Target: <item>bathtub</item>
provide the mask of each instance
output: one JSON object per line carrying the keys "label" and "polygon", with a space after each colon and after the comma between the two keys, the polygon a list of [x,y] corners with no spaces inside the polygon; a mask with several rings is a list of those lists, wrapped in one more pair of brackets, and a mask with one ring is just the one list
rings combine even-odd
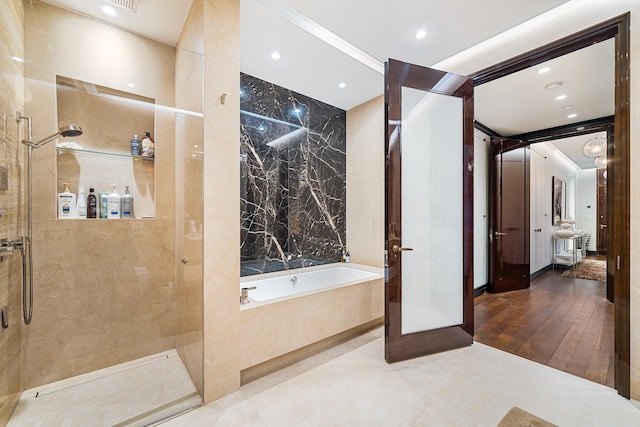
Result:
{"label": "bathtub", "polygon": [[[319,348],[329,342],[354,336],[384,322],[384,282],[383,269],[351,263],[331,264],[241,278],[240,287],[257,287],[248,293],[250,303],[240,304],[240,365],[242,382],[254,372],[260,372],[264,367],[285,366],[299,354],[308,355],[310,348]],[[296,284],[291,283],[294,276]]]}
{"label": "bathtub", "polygon": [[249,292],[249,303],[241,305],[243,309],[280,301],[301,296],[377,279],[383,277],[380,271],[371,268],[358,265],[351,266],[350,264],[339,263],[310,268],[289,270],[281,272],[245,277],[240,284],[240,289],[244,288],[257,287]]}

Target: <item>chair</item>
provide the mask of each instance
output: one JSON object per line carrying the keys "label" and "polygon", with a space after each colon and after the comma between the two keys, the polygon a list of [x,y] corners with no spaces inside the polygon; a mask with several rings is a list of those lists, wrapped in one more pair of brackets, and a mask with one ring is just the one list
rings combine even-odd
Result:
{"label": "chair", "polygon": [[580,236],[576,236],[576,250],[580,249],[581,253],[583,259],[586,258],[588,246],[589,246],[590,238],[590,233],[588,232],[586,233],[585,233]]}

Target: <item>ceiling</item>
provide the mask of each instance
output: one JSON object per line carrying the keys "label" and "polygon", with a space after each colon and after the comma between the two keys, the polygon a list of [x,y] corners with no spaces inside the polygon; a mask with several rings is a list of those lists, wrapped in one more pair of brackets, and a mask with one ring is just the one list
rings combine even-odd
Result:
{"label": "ceiling", "polygon": [[584,145],[595,136],[598,136],[606,140],[606,132],[598,132],[593,134],[583,135],[560,139],[549,143],[553,145],[557,148],[579,168],[582,169],[595,169],[596,167],[594,162],[595,158],[584,156],[583,149]]}
{"label": "ceiling", "polygon": [[[510,136],[563,125],[610,116],[614,115],[614,40],[610,39],[605,41],[479,86],[475,87],[475,119],[503,136]],[[545,89],[544,87],[554,83],[560,83],[562,87],[554,88]],[[571,113],[578,115],[571,119],[566,118]],[[538,73],[544,68],[550,69],[542,74]],[[557,100],[557,96],[567,96],[563,99]]]}
{"label": "ceiling", "polygon": [[[430,66],[569,1],[567,0],[460,0],[449,2],[436,2],[420,0],[405,0],[392,4],[382,0],[241,0],[241,71],[346,110],[383,94],[384,84],[381,72],[384,61],[391,58],[426,66]],[[549,73],[539,76],[535,70],[526,70],[476,88],[475,105],[476,120],[504,135],[511,135],[609,115],[613,115],[613,48],[610,42],[602,43],[555,60]],[[102,20],[167,44],[175,45],[191,4],[192,0],[138,0],[137,14],[120,8],[118,17],[108,19],[100,10],[101,0],[44,0],[50,3]],[[553,81],[563,81],[562,91],[569,96],[564,102],[555,101],[556,91],[544,91],[544,85]],[[562,108],[569,103],[578,116],[571,120]],[[427,36],[419,40],[414,36],[418,30],[426,30]],[[276,50],[280,55],[280,60],[272,60],[271,55]],[[340,82],[346,83],[344,88],[337,87]]]}

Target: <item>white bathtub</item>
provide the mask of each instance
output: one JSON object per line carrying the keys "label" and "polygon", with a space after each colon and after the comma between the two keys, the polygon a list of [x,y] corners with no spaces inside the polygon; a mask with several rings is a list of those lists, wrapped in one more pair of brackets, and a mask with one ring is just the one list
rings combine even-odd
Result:
{"label": "white bathtub", "polygon": [[[240,287],[258,287],[248,292],[249,303],[240,305],[240,367],[245,373],[260,370],[262,366],[272,367],[294,359],[290,357],[296,351],[309,348],[308,346],[334,339],[343,339],[350,333],[357,334],[366,329],[383,323],[384,309],[384,282],[383,269],[351,263],[337,263],[246,277],[241,278]],[[295,286],[290,282],[294,275],[297,279]]]}
{"label": "white bathtub", "polygon": [[253,290],[249,290],[249,303],[241,305],[243,309],[274,302],[283,301],[288,299],[373,280],[383,277],[381,269],[353,264],[338,263],[302,269],[297,269],[241,278],[240,289],[244,288],[257,287]]}

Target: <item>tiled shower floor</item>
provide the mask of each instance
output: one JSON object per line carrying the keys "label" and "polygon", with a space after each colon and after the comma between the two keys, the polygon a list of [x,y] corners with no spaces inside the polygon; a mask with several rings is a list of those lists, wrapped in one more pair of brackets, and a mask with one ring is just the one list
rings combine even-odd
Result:
{"label": "tiled shower floor", "polygon": [[146,425],[169,415],[200,404],[201,399],[176,351],[171,350],[140,359],[25,391],[7,427],[89,426]]}

